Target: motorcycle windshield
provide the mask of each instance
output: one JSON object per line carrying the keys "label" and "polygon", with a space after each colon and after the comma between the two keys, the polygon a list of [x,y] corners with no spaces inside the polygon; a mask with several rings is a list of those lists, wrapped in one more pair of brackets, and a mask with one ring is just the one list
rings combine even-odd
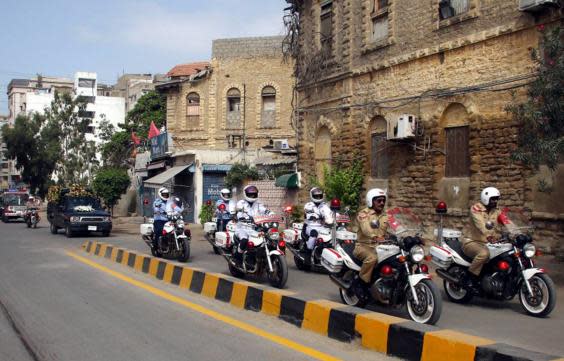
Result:
{"label": "motorcycle windshield", "polygon": [[403,237],[420,235],[423,229],[421,220],[413,213],[411,209],[407,208],[396,207],[396,208],[389,209],[386,211],[387,213],[389,225],[388,229],[388,233],[399,237]]}
{"label": "motorcycle windshield", "polygon": [[532,232],[533,228],[528,212],[524,209],[518,208],[504,208],[498,218],[498,223],[502,224],[507,231],[512,235],[526,234]]}

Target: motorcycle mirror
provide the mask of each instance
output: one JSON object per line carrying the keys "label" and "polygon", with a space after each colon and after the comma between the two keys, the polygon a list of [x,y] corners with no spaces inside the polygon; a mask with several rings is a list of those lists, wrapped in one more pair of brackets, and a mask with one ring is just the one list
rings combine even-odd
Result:
{"label": "motorcycle mirror", "polygon": [[375,229],[379,228],[380,224],[379,220],[374,220],[370,222],[370,224],[371,228]]}
{"label": "motorcycle mirror", "polygon": [[486,229],[491,230],[494,228],[494,223],[490,221],[487,221],[485,225]]}

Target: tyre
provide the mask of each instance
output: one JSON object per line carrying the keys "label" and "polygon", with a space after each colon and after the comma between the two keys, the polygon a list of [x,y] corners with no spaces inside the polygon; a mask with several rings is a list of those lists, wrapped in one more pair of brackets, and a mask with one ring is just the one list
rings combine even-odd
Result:
{"label": "tyre", "polygon": [[3,215],[2,218],[2,222],[7,223],[8,223],[9,219],[8,221],[8,218]]}
{"label": "tyre", "polygon": [[532,296],[528,291],[526,284],[523,281],[519,293],[519,299],[522,306],[528,314],[537,317],[546,317],[552,312],[556,304],[556,293],[554,283],[548,275],[543,273],[539,273],[532,276],[529,281],[532,291]]}
{"label": "tyre", "polygon": [[31,228],[31,221],[26,221],[27,228]]}
{"label": "tyre", "polygon": [[187,262],[190,256],[190,243],[182,239],[181,238],[178,242],[181,249],[180,254],[177,258],[179,262]]}
{"label": "tyre", "polygon": [[[470,302],[473,297],[473,293],[469,291],[460,285],[452,283],[446,280],[443,280],[443,286],[448,299],[454,303],[464,304]],[[460,278],[465,271],[457,266],[453,266],[447,271],[452,275],[456,277]]]}
{"label": "tyre", "polygon": [[244,272],[241,271],[231,264],[229,260],[228,263],[228,267],[230,272],[232,276],[239,278],[241,278],[244,276]]}
{"label": "tyre", "polygon": [[71,229],[70,230],[70,226],[67,226],[65,229],[65,234],[67,238],[72,238],[74,235]]}
{"label": "tyre", "polygon": [[287,263],[285,257],[281,255],[271,255],[271,262],[273,270],[272,272],[268,272],[268,279],[270,284],[274,287],[280,288],[284,288],[287,281],[288,273]]}
{"label": "tyre", "polygon": [[352,288],[346,289],[340,288],[339,291],[340,296],[343,303],[349,306],[358,307],[362,308],[366,305],[366,301],[358,297],[357,295]]}
{"label": "tyre", "polygon": [[308,271],[311,269],[311,265],[307,264],[298,257],[299,256],[294,255],[294,262],[298,270],[304,271]]}
{"label": "tyre", "polygon": [[214,253],[216,254],[220,254],[219,248],[216,246],[212,246],[213,248]]}
{"label": "tyre", "polygon": [[429,279],[424,279],[415,285],[415,289],[419,303],[416,303],[413,298],[412,292],[410,286],[406,290],[406,306],[410,317],[413,321],[424,324],[434,325],[440,318],[442,310],[442,300],[437,286]]}
{"label": "tyre", "polygon": [[103,233],[102,231],[102,236],[105,237],[109,237],[110,233],[110,231],[104,231]]}
{"label": "tyre", "polygon": [[51,234],[57,234],[58,232],[58,228],[53,224],[55,223],[50,223],[50,230]]}

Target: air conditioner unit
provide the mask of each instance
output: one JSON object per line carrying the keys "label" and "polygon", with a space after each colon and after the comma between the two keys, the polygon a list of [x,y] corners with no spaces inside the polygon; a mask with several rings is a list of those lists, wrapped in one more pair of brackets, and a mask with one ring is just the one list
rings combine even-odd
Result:
{"label": "air conditioner unit", "polygon": [[282,150],[289,149],[288,139],[278,139],[278,140],[274,140],[273,145],[275,150]]}
{"label": "air conditioner unit", "polygon": [[415,115],[409,114],[402,114],[396,118],[389,121],[388,124],[387,135],[387,139],[391,140],[396,139],[405,139],[414,137],[416,132],[417,119],[416,119]]}
{"label": "air conditioner unit", "polygon": [[530,12],[538,11],[542,10],[544,7],[549,6],[558,6],[559,0],[519,0],[519,10],[522,11],[532,11]]}

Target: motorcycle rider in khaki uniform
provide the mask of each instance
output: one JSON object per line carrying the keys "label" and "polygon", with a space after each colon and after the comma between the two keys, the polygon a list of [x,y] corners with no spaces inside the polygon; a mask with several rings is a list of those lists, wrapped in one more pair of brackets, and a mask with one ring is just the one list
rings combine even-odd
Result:
{"label": "motorcycle rider in khaki uniform", "polygon": [[493,187],[488,187],[482,190],[480,198],[481,202],[474,204],[471,208],[471,216],[472,220],[471,233],[471,239],[465,239],[463,246],[463,251],[466,256],[474,258],[468,270],[470,276],[465,283],[477,292],[479,281],[479,276],[484,264],[488,262],[490,255],[486,244],[493,241],[500,236],[500,231],[497,225],[497,219],[501,212],[497,207],[500,194],[499,190]]}
{"label": "motorcycle rider in khaki uniform", "polygon": [[377,255],[375,247],[378,243],[384,241],[388,226],[388,218],[384,208],[387,198],[385,190],[375,188],[368,191],[366,197],[366,208],[362,209],[357,216],[357,220],[360,227],[359,238],[355,246],[353,253],[354,256],[363,262],[359,275],[359,279],[355,283],[355,290],[362,297],[367,297],[366,293],[366,289],[371,280],[373,270],[378,261]]}

